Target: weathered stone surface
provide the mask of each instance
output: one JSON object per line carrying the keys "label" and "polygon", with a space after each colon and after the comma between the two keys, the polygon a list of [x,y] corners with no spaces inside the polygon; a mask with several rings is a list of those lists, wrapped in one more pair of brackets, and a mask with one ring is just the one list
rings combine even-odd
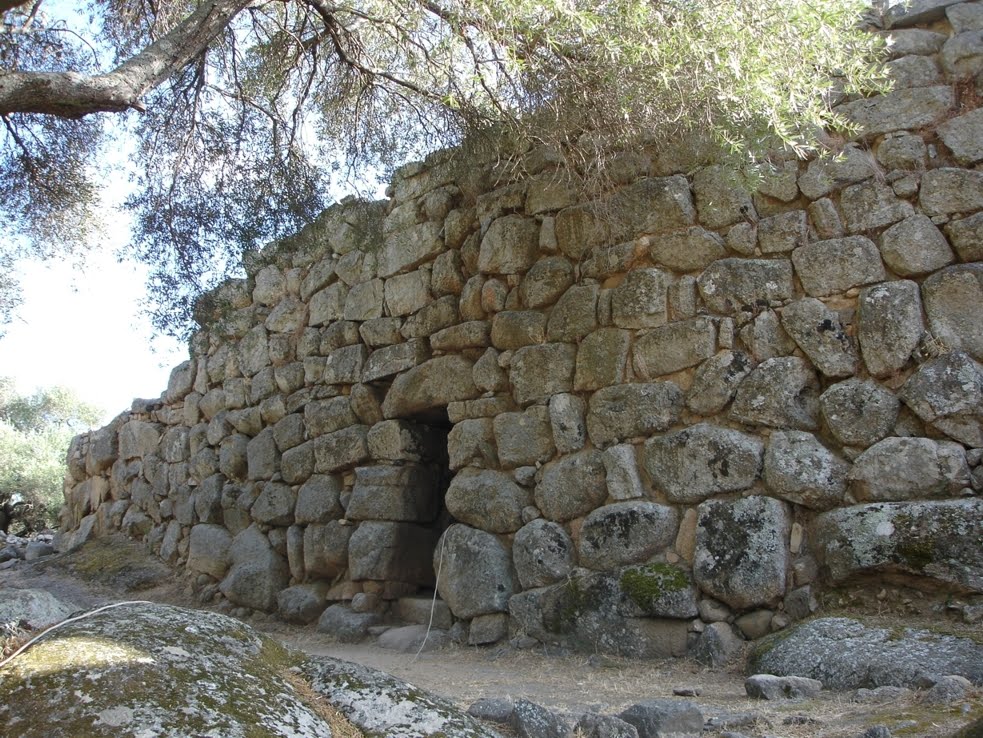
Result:
{"label": "weathered stone surface", "polygon": [[978,544],[980,527],[983,523],[983,499],[968,498],[956,500],[865,504],[823,513],[815,519],[810,539],[817,542],[815,549],[820,563],[832,582],[842,582],[861,575],[895,576],[901,574],[909,578],[937,580],[950,588],[970,592],[983,592],[983,554]]}
{"label": "weathered stone surface", "polygon": [[516,531],[523,525],[522,511],[530,502],[530,493],[518,486],[509,475],[499,471],[464,469],[455,476],[447,490],[445,503],[448,510],[454,518],[473,527],[494,533],[507,533]]}
{"label": "weathered stone surface", "polygon": [[473,399],[479,395],[472,377],[472,362],[462,356],[448,355],[432,359],[398,376],[393,383],[383,404],[383,413],[386,418],[408,417],[418,412],[444,406],[453,401]]}
{"label": "weathered stone surface", "polygon": [[3,600],[0,604],[0,623],[18,623],[25,622],[31,630],[42,630],[66,619],[79,610],[74,604],[58,599],[46,590],[6,588]]}
{"label": "weathered stone surface", "polygon": [[948,39],[943,46],[941,56],[942,65],[947,74],[953,77],[971,78],[983,71],[983,42],[978,31],[970,31],[955,34]]}
{"label": "weathered stone surface", "polygon": [[737,431],[702,423],[646,441],[644,449],[644,465],[655,486],[665,492],[671,502],[684,503],[697,502],[716,494],[746,489],[752,485],[760,473],[764,448],[759,438]]}
{"label": "weathered stone surface", "polygon": [[735,500],[708,500],[699,506],[693,576],[701,590],[735,608],[744,609],[767,604],[784,595],[789,556],[787,543],[791,522],[787,506],[778,500],[758,495]]}
{"label": "weathered stone surface", "polygon": [[606,471],[606,479],[609,496],[616,500],[627,500],[639,498],[646,493],[640,477],[633,446],[629,444],[619,444],[605,449],[603,458]]}
{"label": "weathered stone surface", "polygon": [[382,317],[385,296],[383,280],[378,278],[367,282],[354,284],[349,291],[345,301],[344,314],[344,319],[351,321],[363,321]]}
{"label": "weathered stone surface", "polygon": [[781,317],[783,327],[818,369],[825,375],[831,377],[852,376],[859,358],[852,339],[841,322],[837,314],[828,308],[820,301],[814,298],[804,298],[788,305],[782,310]]}
{"label": "weathered stone surface", "polygon": [[954,168],[940,168],[928,170],[922,177],[919,200],[921,207],[927,216],[931,216],[973,212],[983,208],[983,172]]}
{"label": "weathered stone surface", "polygon": [[545,405],[531,406],[523,412],[505,413],[496,416],[493,421],[495,437],[500,462],[505,469],[534,465],[547,461],[553,456],[555,451],[548,410]]}
{"label": "weathered stone surface", "polygon": [[765,425],[777,428],[789,428],[801,430],[815,430],[818,425],[818,381],[809,364],[804,360],[797,357],[780,357],[763,362],[739,385],[730,413],[730,417],[743,423]]}
{"label": "weathered stone surface", "polygon": [[955,495],[971,482],[963,446],[950,441],[936,441],[925,438],[910,438],[888,437],[873,445],[857,458],[850,473],[851,490],[857,501],[868,502],[905,500]]}
{"label": "weathered stone surface", "polygon": [[841,192],[840,205],[848,230],[852,233],[860,233],[890,225],[911,216],[914,211],[910,203],[897,197],[892,187],[873,179],[846,188]]}
{"label": "weathered stone surface", "polygon": [[377,255],[377,270],[380,277],[387,278],[399,273],[410,271],[419,265],[436,257],[444,248],[441,225],[433,221],[416,225],[386,236],[382,248]]}
{"label": "weathered stone surface", "polygon": [[559,299],[550,314],[547,330],[547,340],[557,342],[565,341],[574,342],[585,336],[598,327],[597,308],[599,289],[597,284],[572,285]]}
{"label": "weathered stone surface", "polygon": [[823,297],[846,291],[851,288],[885,280],[886,273],[878,251],[874,243],[864,236],[851,236],[845,238],[814,242],[795,250],[792,254],[792,262],[807,294],[813,297]]}
{"label": "weathered stone surface", "polygon": [[[348,397],[340,396],[324,400],[317,400],[309,402],[304,406],[303,420],[309,437],[312,438],[337,431],[357,423],[357,418],[351,409]],[[273,435],[277,437],[276,428]]]}
{"label": "weathered stone surface", "polygon": [[393,376],[403,371],[409,370],[425,362],[431,357],[425,340],[411,340],[406,342],[380,348],[372,352],[365,363],[361,376],[361,382],[373,382]]}
{"label": "weathered stone surface", "polygon": [[315,472],[320,473],[329,473],[355,466],[365,461],[369,458],[367,439],[368,427],[360,425],[354,425],[339,431],[321,436],[314,440]]}
{"label": "weathered stone surface", "polygon": [[858,301],[859,342],[868,371],[875,377],[884,377],[894,374],[906,364],[924,334],[921,305],[917,283],[907,280],[897,280],[866,288],[861,291]]}
{"label": "weathered stone surface", "polygon": [[540,225],[536,220],[518,215],[507,215],[493,221],[482,239],[479,255],[478,266],[481,272],[496,274],[513,274],[526,271],[535,263],[538,250]]}
{"label": "weathered stone surface", "polygon": [[456,470],[469,465],[481,468],[497,466],[497,452],[495,442],[492,418],[463,419],[456,423],[448,435],[447,445],[450,470]]}
{"label": "weathered stone surface", "polygon": [[954,105],[955,101],[952,88],[948,86],[932,86],[917,88],[902,88],[889,93],[846,103],[836,107],[837,111],[864,131],[866,135],[872,136],[902,130],[914,130],[931,125],[947,114]]}
{"label": "weathered stone surface", "polygon": [[155,424],[137,420],[130,420],[121,427],[119,434],[119,456],[124,459],[139,458],[156,453],[161,436],[160,427]]}
{"label": "weathered stone surface", "polygon": [[595,246],[600,246],[609,242],[611,228],[609,222],[600,214],[596,202],[566,208],[557,214],[555,220],[555,248],[572,260],[578,261]]}
{"label": "weathered stone surface", "polygon": [[816,697],[823,687],[823,683],[819,680],[795,676],[777,676],[770,674],[756,674],[749,677],[745,682],[745,690],[748,697],[769,700],[794,699],[808,699]]}
{"label": "weathered stone surface", "polygon": [[631,337],[628,331],[615,328],[601,328],[587,335],[580,343],[577,354],[576,372],[574,378],[574,388],[579,391],[598,389],[624,381],[628,354]]}
{"label": "weathered stone surface", "polygon": [[523,632],[546,643],[556,643],[587,653],[609,653],[634,658],[663,658],[686,653],[686,621],[677,619],[627,616],[623,612],[639,613],[640,608],[621,587],[620,576],[616,573],[574,569],[565,581],[548,587],[528,590],[513,596],[509,602],[509,612],[517,627]]}
{"label": "weathered stone surface", "polygon": [[290,486],[279,482],[268,482],[263,487],[262,491],[250,509],[250,514],[256,522],[267,525],[286,526],[293,524],[294,520],[293,512],[297,495]]}
{"label": "weathered stone surface", "polygon": [[790,502],[813,509],[824,510],[841,504],[846,490],[847,475],[850,470],[849,464],[831,452],[812,434],[798,431],[774,432],[770,438],[764,458],[764,479],[769,488],[778,496]]}
{"label": "weathered stone surface", "polygon": [[983,264],[969,264],[947,268],[926,279],[922,286],[922,293],[930,327],[934,337],[950,350],[963,350],[978,361],[983,361],[983,331],[979,330],[983,322]]}
{"label": "weathered stone surface", "polygon": [[639,738],[698,738],[702,733],[704,725],[703,715],[697,706],[687,701],[665,700],[649,700],[632,706],[620,714],[619,718],[634,726],[638,732]]}
{"label": "weathered stone surface", "polygon": [[318,620],[317,631],[329,635],[341,643],[357,643],[363,641],[368,635],[369,628],[379,623],[381,619],[377,613],[367,613],[353,612],[346,604],[334,604],[324,610]]}
{"label": "weathered stone surface", "polygon": [[426,426],[402,420],[387,420],[374,424],[367,434],[367,441],[370,455],[375,460],[391,462],[416,462],[426,459],[432,459],[437,452],[435,448],[435,440]]}
{"label": "weathered stone surface", "polygon": [[714,165],[697,171],[693,176],[693,189],[700,222],[708,228],[721,228],[743,220],[754,219],[756,214],[749,193],[739,180],[740,175],[726,167]]}
{"label": "weathered stone surface", "polygon": [[758,243],[763,254],[790,252],[807,242],[808,232],[807,215],[805,210],[795,210],[789,212],[762,219],[758,222]]}
{"label": "weathered stone surface", "polygon": [[900,397],[920,418],[960,442],[974,448],[983,447],[983,367],[963,352],[953,351],[925,363],[912,375],[901,389]]}
{"label": "weathered stone surface", "polygon": [[786,260],[764,260],[728,258],[716,261],[699,276],[698,283],[700,293],[708,308],[715,313],[730,314],[746,308],[756,310],[763,306],[779,304],[792,298],[794,293],[792,281],[792,265]]}
{"label": "weathered stone surface", "polygon": [[299,524],[324,523],[340,517],[343,511],[340,504],[339,499],[342,488],[341,480],[336,475],[313,475],[298,489],[297,500],[294,512],[295,522]]}
{"label": "weathered stone surface", "polygon": [[289,584],[289,570],[286,561],[271,546],[268,538],[254,524],[233,537],[229,551],[232,567],[219,586],[222,593],[234,604],[268,612],[275,610],[277,593]]}
{"label": "weathered stone surface", "polygon": [[743,647],[743,642],[735,627],[726,622],[719,621],[708,623],[690,653],[692,658],[707,667],[718,667],[725,666],[735,660],[741,652]]}
{"label": "weathered stone surface", "polygon": [[659,235],[649,238],[649,253],[653,261],[659,265],[676,272],[690,272],[704,269],[714,261],[724,257],[726,253],[722,237],[695,225],[684,230]]}
{"label": "weathered stone surface", "polygon": [[530,345],[543,343],[546,339],[547,314],[531,310],[515,311],[508,310],[497,313],[492,320],[490,337],[491,343],[498,350],[513,350]]}
{"label": "weathered stone surface", "polygon": [[270,479],[277,470],[279,465],[280,457],[271,428],[266,428],[258,435],[249,441],[247,447],[247,477],[252,480]]}
{"label": "weathered stone surface", "polygon": [[888,435],[894,427],[898,417],[900,402],[895,395],[874,381],[853,378],[830,387],[820,397],[820,408],[825,424],[840,443],[851,446],[868,447]]}
{"label": "weathered stone surface", "polygon": [[434,569],[431,563],[431,557],[436,539],[436,532],[412,523],[397,522],[363,521],[351,535],[348,546],[348,563],[350,580],[356,581],[365,579],[403,582],[427,586],[434,583]]}
{"label": "weathered stone surface", "polygon": [[978,213],[968,217],[951,221],[945,226],[945,232],[959,256],[960,260],[964,262],[983,261],[983,213]]}
{"label": "weathered stone surface", "polygon": [[620,284],[611,291],[611,317],[615,326],[630,329],[656,327],[663,325],[667,322],[666,299],[670,277],[666,272],[653,268],[631,269]]}
{"label": "weathered stone surface", "polygon": [[325,657],[316,657],[303,663],[304,676],[315,690],[367,735],[377,735],[389,738],[411,738],[424,735],[443,735],[449,738],[500,738],[499,734],[446,700],[377,670],[349,662]]}
{"label": "weathered stone surface", "polygon": [[674,542],[678,526],[678,514],[675,509],[655,502],[639,501],[629,501],[606,505],[595,510],[586,517],[580,531],[579,546],[580,561],[583,566],[600,570],[611,569],[630,564],[641,563],[662,552]]}
{"label": "weathered stone surface", "polygon": [[693,366],[714,355],[716,349],[717,331],[713,320],[705,316],[689,320],[678,321],[654,329],[636,339],[633,351],[633,364],[636,374],[639,378],[648,380]]}
{"label": "weathered stone surface", "polygon": [[821,618],[796,626],[793,630],[774,635],[759,644],[751,658],[749,669],[779,675],[795,675],[819,680],[827,689],[840,690],[886,686],[918,687],[926,674],[954,674],[964,676],[979,685],[983,680],[983,647],[970,640],[923,630],[905,629],[901,633],[885,628],[868,626],[857,620],[845,618]]}
{"label": "weathered stone surface", "polygon": [[751,371],[753,367],[751,359],[742,352],[722,351],[701,364],[694,377],[693,382],[686,394],[686,407],[692,412],[702,415],[713,415],[721,412],[732,399],[740,383]]}
{"label": "weathered stone surface", "polygon": [[[137,603],[99,613],[53,632],[10,665],[2,689],[3,699],[0,716],[10,733],[29,738],[45,735],[56,722],[65,735],[116,736],[124,734],[164,736],[213,735],[243,735],[262,724],[265,735],[283,738],[301,733],[314,738],[331,738],[332,729],[319,713],[300,697],[275,665],[292,658],[280,645],[236,619],[206,611],[193,611],[159,604]],[[134,684],[142,685],[138,692],[121,701],[121,695],[133,691]],[[37,689],[37,679],[44,679],[45,689]]]}
{"label": "weathered stone surface", "polygon": [[345,284],[337,282],[313,294],[310,299],[308,321],[310,326],[321,326],[343,318],[345,304],[348,294],[348,289]]}
{"label": "weathered stone surface", "polygon": [[878,161],[889,170],[897,169],[908,170],[920,170],[924,168],[927,154],[927,147],[921,136],[909,134],[904,134],[884,140],[877,149],[876,157]]}
{"label": "weathered stone surface", "polygon": [[849,144],[836,156],[818,157],[810,161],[805,171],[799,177],[799,189],[811,200],[820,200],[842,186],[857,183],[872,177],[876,172],[868,153],[855,144]]}
{"label": "weathered stone surface", "polygon": [[890,227],[881,234],[880,243],[881,254],[884,261],[891,270],[902,277],[919,276],[931,273],[954,262],[954,255],[945,237],[927,216],[919,214],[910,217]]}
{"label": "weathered stone surface", "polygon": [[303,624],[308,624],[319,618],[326,606],[326,592],[328,588],[326,583],[320,582],[307,584],[299,584],[283,590],[277,595],[278,611],[281,617],[288,622]]}
{"label": "weathered stone surface", "polygon": [[[416,313],[406,318],[400,334],[408,340],[428,337],[441,330],[457,324],[461,318],[459,307],[458,298],[452,294],[435,300]],[[472,319],[480,319],[483,315],[477,315]]]}
{"label": "weathered stone surface", "polygon": [[540,518],[530,522],[519,529],[514,538],[512,550],[514,565],[520,583],[523,589],[528,589],[548,586],[564,580],[575,564],[576,557],[574,544],[562,525]]}
{"label": "weathered stone surface", "polygon": [[592,442],[595,446],[603,447],[631,437],[646,436],[666,430],[679,419],[682,410],[683,394],[673,382],[657,382],[653,383],[623,384],[604,388],[591,395],[587,417],[587,428]]}
{"label": "weathered stone surface", "polygon": [[591,711],[582,716],[575,726],[575,733],[587,738],[638,738],[639,734],[634,726],[614,716],[600,715]]}
{"label": "weathered stone surface", "polygon": [[191,529],[187,564],[188,568],[194,571],[208,574],[218,580],[222,579],[231,564],[230,551],[232,537],[228,530],[222,526],[213,524],[198,524]]}
{"label": "weathered stone surface", "polygon": [[566,393],[552,395],[549,401],[549,411],[554,443],[559,453],[570,453],[578,451],[584,447],[587,437],[587,430],[585,420],[586,403],[578,396]]}
{"label": "weathered stone surface", "polygon": [[441,574],[437,582],[437,589],[442,599],[448,604],[455,616],[467,619],[480,615],[507,611],[509,599],[516,589],[515,574],[509,553],[495,535],[460,524],[454,524],[445,531],[433,554],[433,570],[440,569]]}
{"label": "weathered stone surface", "polygon": [[348,547],[354,528],[350,525],[342,525],[337,519],[323,524],[310,524],[305,527],[303,536],[304,568],[308,576],[322,578],[330,580],[345,570],[348,565]]}
{"label": "weathered stone surface", "polygon": [[528,346],[520,349],[513,355],[510,367],[510,378],[516,402],[522,405],[547,400],[550,396],[560,393],[568,392],[572,389],[576,355],[576,346],[564,343],[551,343],[538,346]]}
{"label": "weathered stone surface", "polygon": [[524,277],[519,287],[519,292],[522,303],[528,309],[542,308],[553,304],[574,282],[574,269],[569,260],[560,256],[553,256],[540,259],[529,271]]}
{"label": "weathered stone surface", "polygon": [[547,465],[543,468],[542,477],[534,491],[536,504],[546,519],[563,522],[586,514],[603,503],[607,495],[606,484],[606,474],[601,453],[592,449],[568,456]]}
{"label": "weathered stone surface", "polygon": [[355,481],[346,511],[346,518],[353,520],[380,520],[431,523],[438,513],[438,475],[432,466],[417,464],[408,464],[401,466],[384,466],[358,467],[355,471]]}

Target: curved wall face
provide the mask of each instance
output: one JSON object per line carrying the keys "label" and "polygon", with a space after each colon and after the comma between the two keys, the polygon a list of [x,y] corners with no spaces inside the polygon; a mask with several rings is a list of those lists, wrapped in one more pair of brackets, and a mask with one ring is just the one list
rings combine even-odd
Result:
{"label": "curved wall face", "polygon": [[228,283],[199,306],[204,326],[159,401],[140,401],[108,427],[75,439],[64,524],[68,543],[119,529],[193,572],[206,597],[290,617],[301,594],[321,606],[364,592],[395,598],[435,585],[453,613],[492,641],[506,624],[535,637],[634,655],[681,654],[694,617],[715,621],[732,612],[758,613],[746,623],[780,623],[810,613],[813,588],[871,575],[965,593],[983,593],[983,505],[977,495],[983,486],[983,203],[983,113],[961,106],[956,77],[983,69],[976,14],[960,11],[931,30],[895,31],[895,92],[841,106],[870,132],[865,145],[847,145],[836,160],[784,163],[750,196],[721,167],[668,163],[669,157],[639,151],[610,164],[619,186],[588,203],[541,159],[524,179],[501,182],[479,165],[462,177],[440,160],[403,169],[385,203],[343,203],[248,265],[249,279]]}

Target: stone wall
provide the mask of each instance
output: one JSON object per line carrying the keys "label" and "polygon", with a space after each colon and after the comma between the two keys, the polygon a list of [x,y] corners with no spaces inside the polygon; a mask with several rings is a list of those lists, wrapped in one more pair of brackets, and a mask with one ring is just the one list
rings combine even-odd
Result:
{"label": "stone wall", "polygon": [[558,171],[549,152],[531,152],[522,178],[483,165],[464,169],[441,155],[400,171],[385,202],[339,204],[294,238],[270,247],[246,265],[248,278],[228,282],[198,306],[203,327],[160,400],[138,401],[108,427],[76,438],[70,452],[63,546],[119,529],[193,574],[202,597],[242,614],[254,609],[304,621],[361,593],[387,601],[436,587],[456,620],[470,623],[471,642],[495,641],[510,629],[546,641],[639,656],[683,653],[707,623],[730,620],[750,637],[811,613],[817,590],[866,577],[968,595],[983,593],[983,367],[983,114],[972,76],[983,70],[983,5],[915,2],[908,13],[892,11],[892,93],[841,105],[867,132],[834,160],[785,161],[750,195],[724,169],[677,152],[627,152],[608,163],[613,187],[590,201]]}

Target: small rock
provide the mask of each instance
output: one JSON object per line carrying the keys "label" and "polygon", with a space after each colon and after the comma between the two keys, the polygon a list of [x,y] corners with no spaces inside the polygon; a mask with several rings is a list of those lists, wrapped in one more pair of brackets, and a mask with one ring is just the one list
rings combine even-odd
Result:
{"label": "small rock", "polygon": [[677,738],[698,738],[704,729],[704,718],[698,707],[689,701],[651,700],[633,705],[620,714],[621,719],[633,725],[636,729],[640,738],[666,738],[670,736]]}
{"label": "small rock", "polygon": [[924,701],[930,704],[948,704],[965,698],[968,690],[972,689],[972,683],[964,677],[956,675],[941,676],[923,697]]}
{"label": "small rock", "polygon": [[880,725],[872,726],[866,729],[860,738],[892,738],[892,732],[886,726]]}
{"label": "small rock", "polygon": [[822,688],[822,682],[804,677],[789,676],[783,677],[767,674],[757,674],[748,678],[745,682],[745,689],[748,697],[769,700],[804,698],[811,698],[817,696]]}
{"label": "small rock", "polygon": [[702,688],[698,687],[677,687],[673,689],[673,696],[691,697],[700,696],[702,693]]}
{"label": "small rock", "polygon": [[639,734],[635,726],[615,716],[606,716],[588,712],[579,721],[575,726],[574,735],[586,738],[638,738]]}
{"label": "small rock", "polygon": [[514,711],[514,705],[511,699],[503,698],[483,698],[476,701],[468,708],[467,712],[472,716],[485,721],[501,724],[506,724],[510,721]]}
{"label": "small rock", "polygon": [[851,698],[851,702],[877,704],[904,699],[912,695],[912,691],[905,687],[887,685],[872,689],[862,688],[857,690]]}
{"label": "small rock", "polygon": [[565,726],[561,722],[552,712],[537,704],[521,699],[515,702],[514,707],[509,724],[519,738],[565,738],[566,732]]}
{"label": "small rock", "polygon": [[434,628],[429,628],[425,625],[417,624],[407,626],[388,629],[378,637],[377,645],[381,648],[406,653],[431,652],[444,647],[451,640],[445,630]]}

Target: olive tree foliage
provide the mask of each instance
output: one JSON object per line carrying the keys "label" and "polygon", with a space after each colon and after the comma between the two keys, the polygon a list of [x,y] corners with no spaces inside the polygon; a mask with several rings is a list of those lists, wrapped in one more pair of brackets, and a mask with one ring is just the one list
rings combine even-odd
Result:
{"label": "olive tree foliage", "polygon": [[98,408],[81,400],[74,392],[63,387],[44,388],[30,395],[19,395],[11,378],[0,377],[0,529],[21,534],[56,524],[58,512],[62,503],[62,483],[67,473],[66,455],[73,436],[99,423],[102,413]]}
{"label": "olive tree foliage", "polygon": [[157,327],[183,326],[194,296],[248,251],[292,231],[321,211],[332,183],[374,172],[385,178],[400,164],[441,147],[468,145],[510,157],[531,147],[547,147],[571,171],[588,175],[610,153],[639,143],[668,147],[693,134],[739,163],[756,165],[777,149],[803,156],[815,149],[817,132],[840,125],[830,105],[841,94],[865,94],[877,85],[878,38],[860,28],[866,0],[440,0],[91,0],[83,6],[91,21],[80,28],[45,12],[56,0],[0,0],[0,206],[9,222],[41,256],[81,242],[100,178],[116,176],[98,168],[109,113],[136,137],[135,254],[152,267]]}

